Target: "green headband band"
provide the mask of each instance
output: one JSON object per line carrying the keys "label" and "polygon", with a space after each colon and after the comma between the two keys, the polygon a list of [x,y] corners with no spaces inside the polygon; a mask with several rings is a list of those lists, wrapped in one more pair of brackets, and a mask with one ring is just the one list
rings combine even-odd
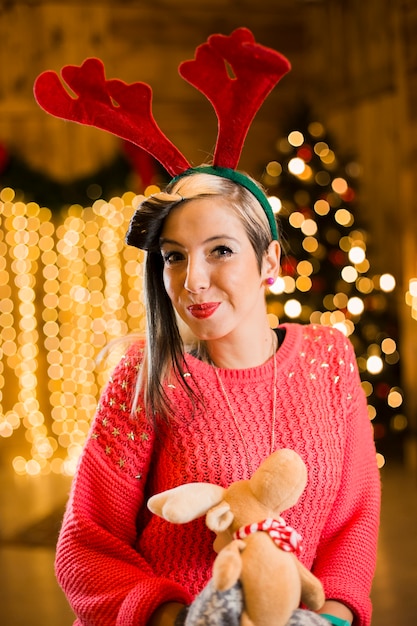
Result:
{"label": "green headband band", "polygon": [[215,166],[201,166],[192,168],[186,170],[172,179],[171,183],[175,182],[183,177],[196,173],[204,173],[228,179],[244,187],[257,199],[264,211],[267,217],[271,231],[273,240],[278,240],[278,235],[276,219],[268,199],[261,189],[250,179],[245,175],[233,169]]}

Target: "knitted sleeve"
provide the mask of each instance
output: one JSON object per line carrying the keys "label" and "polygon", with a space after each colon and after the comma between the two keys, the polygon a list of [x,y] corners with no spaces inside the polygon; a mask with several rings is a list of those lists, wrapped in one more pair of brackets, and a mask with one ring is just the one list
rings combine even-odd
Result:
{"label": "knitted sleeve", "polygon": [[380,506],[380,481],[372,430],[368,415],[365,396],[361,387],[354,353],[350,342],[343,339],[345,356],[338,362],[343,361],[346,373],[343,383],[343,395],[339,401],[346,403],[345,446],[341,483],[335,503],[322,534],[313,570],[323,583],[327,599],[339,600],[351,608],[355,616],[354,626],[369,626],[371,617],[370,591],[375,568]]}
{"label": "knitted sleeve", "polygon": [[186,604],[192,601],[188,593],[176,582],[156,576],[147,562],[135,548],[137,516],[145,500],[144,487],[150,468],[154,444],[154,433],[138,408],[137,418],[132,419],[130,404],[139,362],[136,347],[128,353],[115,370],[102,396],[72,487],[57,547],[56,562],[57,577],[77,617],[77,626],[144,626],[155,609],[164,602],[175,601]]}

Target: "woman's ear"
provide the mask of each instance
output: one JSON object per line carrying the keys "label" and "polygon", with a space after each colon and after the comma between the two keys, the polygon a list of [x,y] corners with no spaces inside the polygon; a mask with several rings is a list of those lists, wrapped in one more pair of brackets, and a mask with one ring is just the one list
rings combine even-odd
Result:
{"label": "woman's ear", "polygon": [[272,278],[275,280],[278,276],[280,272],[281,247],[278,241],[276,239],[270,243],[266,252],[264,256],[262,268],[262,279],[265,280]]}

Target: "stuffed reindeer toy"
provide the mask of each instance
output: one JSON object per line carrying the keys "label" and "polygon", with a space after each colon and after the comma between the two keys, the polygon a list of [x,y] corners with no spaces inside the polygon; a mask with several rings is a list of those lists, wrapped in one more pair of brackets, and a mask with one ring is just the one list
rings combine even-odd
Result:
{"label": "stuffed reindeer toy", "polygon": [[[212,578],[209,583],[212,592],[223,592],[241,587],[243,598],[243,604],[240,619],[241,626],[285,626],[301,603],[313,611],[320,609],[325,601],[322,584],[297,558],[300,538],[294,529],[288,527],[280,516],[282,512],[291,507],[297,502],[307,483],[307,472],[305,464],[297,453],[289,449],[281,449],[270,455],[260,466],[250,479],[236,482],[225,488],[207,483],[188,483],[154,496],[147,503],[152,512],[173,523],[186,523],[205,514],[207,527],[216,533],[214,549],[218,553],[213,565]],[[186,625],[216,623],[216,620],[203,621],[194,613],[194,618],[190,621],[190,612]],[[325,623],[317,615],[318,623]]]}

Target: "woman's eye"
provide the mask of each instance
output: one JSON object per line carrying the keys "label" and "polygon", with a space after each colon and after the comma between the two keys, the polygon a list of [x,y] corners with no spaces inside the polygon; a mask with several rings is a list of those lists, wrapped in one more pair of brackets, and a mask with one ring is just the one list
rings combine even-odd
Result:
{"label": "woman's eye", "polygon": [[219,246],[217,246],[212,252],[211,254],[216,257],[219,258],[223,258],[232,256],[233,252],[231,248],[227,246],[223,245]]}
{"label": "woman's eye", "polygon": [[180,252],[172,251],[168,251],[166,252],[162,252],[162,254],[163,260],[165,265],[171,265],[178,262],[183,260],[183,256]]}

